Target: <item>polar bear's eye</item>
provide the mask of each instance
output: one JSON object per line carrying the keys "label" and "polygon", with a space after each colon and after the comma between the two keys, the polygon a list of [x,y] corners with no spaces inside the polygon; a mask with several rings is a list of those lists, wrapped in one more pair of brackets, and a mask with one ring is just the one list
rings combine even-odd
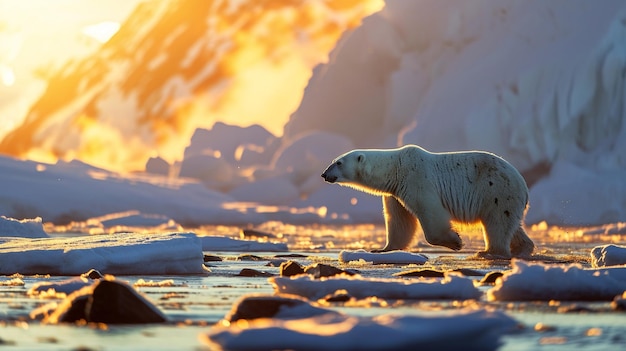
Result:
{"label": "polar bear's eye", "polygon": [[336,164],[337,166],[341,166],[342,164],[342,162],[341,161],[337,161]]}

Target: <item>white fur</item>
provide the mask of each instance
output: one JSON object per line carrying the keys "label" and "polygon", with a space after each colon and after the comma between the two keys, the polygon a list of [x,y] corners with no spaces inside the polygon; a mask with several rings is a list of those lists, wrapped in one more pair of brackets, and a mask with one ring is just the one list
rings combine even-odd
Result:
{"label": "white fur", "polygon": [[485,229],[485,250],[482,254],[502,257],[525,256],[533,252],[534,245],[524,231],[522,222],[528,203],[528,190],[524,179],[514,167],[503,159],[491,153],[477,151],[449,153],[431,153],[416,145],[408,145],[397,149],[383,149],[353,150],[335,159],[322,176],[328,181],[383,197],[383,205],[387,230],[387,244],[383,250],[406,249],[413,240],[417,226],[416,219],[420,221],[427,241],[434,245],[442,245],[458,251],[462,246],[461,238],[451,228],[451,220],[463,223],[482,222]]}

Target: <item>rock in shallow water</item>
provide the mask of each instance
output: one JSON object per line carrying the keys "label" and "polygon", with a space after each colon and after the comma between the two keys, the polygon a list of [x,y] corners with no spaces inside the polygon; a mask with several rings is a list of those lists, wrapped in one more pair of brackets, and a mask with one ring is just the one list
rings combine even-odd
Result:
{"label": "rock in shallow water", "polygon": [[282,263],[281,263],[279,268],[280,276],[293,276],[304,273],[304,268],[298,263],[294,261],[287,261]]}
{"label": "rock in shallow water", "polygon": [[350,272],[327,264],[316,263],[316,264],[311,265],[304,268],[305,273],[310,275],[317,279],[323,277],[329,277],[341,274],[354,275]]}
{"label": "rock in shallow water", "polygon": [[233,322],[241,319],[250,320],[261,318],[303,318],[315,316],[323,314],[335,314],[336,312],[315,306],[307,300],[297,296],[284,294],[279,296],[263,295],[248,295],[243,297],[237,302],[233,306],[231,310],[223,319],[229,322]]}
{"label": "rock in shallow water", "polygon": [[73,323],[83,320],[91,323],[122,324],[164,323],[167,319],[160,310],[129,285],[110,278],[97,281],[92,285],[83,288],[67,297],[43,322],[48,324],[67,323]]}

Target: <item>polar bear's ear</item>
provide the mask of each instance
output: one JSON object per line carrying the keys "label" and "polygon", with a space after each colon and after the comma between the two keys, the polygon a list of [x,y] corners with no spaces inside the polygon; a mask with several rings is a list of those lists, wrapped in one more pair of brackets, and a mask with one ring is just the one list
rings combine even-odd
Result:
{"label": "polar bear's ear", "polygon": [[357,158],[357,162],[363,162],[365,159],[365,155],[361,153],[359,154],[358,154]]}

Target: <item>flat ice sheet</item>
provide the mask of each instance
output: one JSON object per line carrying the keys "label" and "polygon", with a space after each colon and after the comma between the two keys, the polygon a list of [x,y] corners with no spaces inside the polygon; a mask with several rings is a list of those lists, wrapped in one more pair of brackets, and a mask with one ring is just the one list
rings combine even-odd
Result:
{"label": "flat ice sheet", "polygon": [[200,241],[194,233],[141,234],[123,233],[119,234],[39,239],[26,239],[0,238],[0,274],[9,275],[15,273],[27,274],[76,275],[84,273],[93,268],[104,274],[132,275],[139,274],[199,274],[204,272],[202,246]]}

